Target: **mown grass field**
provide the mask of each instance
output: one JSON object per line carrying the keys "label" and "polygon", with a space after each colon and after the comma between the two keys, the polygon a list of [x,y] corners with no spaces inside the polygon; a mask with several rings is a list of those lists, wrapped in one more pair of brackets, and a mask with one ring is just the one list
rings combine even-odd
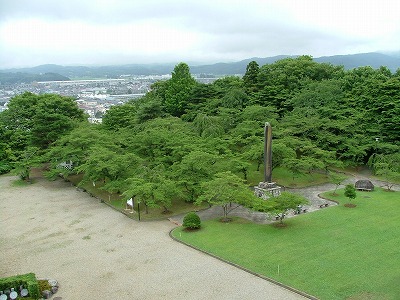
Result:
{"label": "mown grass field", "polygon": [[331,207],[285,220],[287,227],[281,228],[271,225],[254,224],[242,219],[236,219],[230,223],[222,223],[217,220],[202,222],[202,229],[194,232],[187,232],[181,228],[174,230],[173,235],[185,242],[258,273],[269,277],[322,299],[350,299],[354,300],[369,299],[400,299],[400,192],[388,192],[377,188],[374,192],[357,192],[357,198],[350,202],[358,205],[354,208],[347,208],[342,205],[349,202],[343,195],[343,190],[337,190],[339,196],[333,197],[330,191],[324,195],[340,202],[340,205]]}

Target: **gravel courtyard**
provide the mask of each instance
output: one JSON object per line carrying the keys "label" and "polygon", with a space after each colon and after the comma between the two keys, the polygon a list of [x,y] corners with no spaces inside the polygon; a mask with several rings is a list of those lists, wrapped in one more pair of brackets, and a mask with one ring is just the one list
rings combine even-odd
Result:
{"label": "gravel courtyard", "polygon": [[0,200],[1,220],[0,227],[1,277],[31,272],[35,273],[38,278],[51,278],[60,281],[60,290],[54,297],[60,297],[64,300],[103,299],[278,299],[305,299],[299,295],[222,262],[172,240],[168,233],[175,225],[168,221],[146,222],[137,222],[111,209],[85,193],[78,191],[68,183],[61,181],[51,182],[38,178],[34,184],[24,187],[18,187],[9,185],[16,177],[0,176]]}

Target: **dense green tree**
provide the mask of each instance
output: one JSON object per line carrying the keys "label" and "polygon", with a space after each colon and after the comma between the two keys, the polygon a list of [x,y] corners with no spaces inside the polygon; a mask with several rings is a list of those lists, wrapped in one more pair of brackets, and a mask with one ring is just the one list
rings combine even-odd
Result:
{"label": "dense green tree", "polygon": [[218,90],[216,86],[212,84],[208,84],[196,83],[191,92],[191,96],[190,101],[191,104],[200,104],[208,102],[212,99],[218,96]]}
{"label": "dense green tree", "polygon": [[348,184],[345,186],[344,195],[345,197],[349,198],[349,201],[356,198],[356,190],[353,184]]}
{"label": "dense green tree", "polygon": [[1,137],[3,142],[7,143],[7,148],[14,152],[16,157],[20,151],[25,151],[23,150],[31,144],[32,134],[31,132],[34,125],[34,118],[36,111],[37,104],[39,100],[39,96],[26,92],[26,93],[13,97],[8,104],[8,109],[1,113],[0,114]]}
{"label": "dense green tree", "polygon": [[158,207],[154,200],[154,184],[145,180],[144,178],[138,177],[129,177],[126,181],[128,188],[124,191],[123,196],[134,199],[134,201],[140,205],[142,202],[145,207],[146,214],[149,213],[148,209],[152,207]]}
{"label": "dense green tree", "polygon": [[[112,137],[108,132],[101,130],[100,126],[93,124],[82,124],[81,126],[74,129],[69,133],[57,140],[47,152],[44,156],[44,160],[50,163],[48,172],[47,173],[47,177],[53,179],[60,174],[67,176],[71,174],[75,174],[76,170],[74,168],[84,164],[90,155],[91,151],[101,145],[111,145],[116,141],[116,137]],[[61,164],[65,162],[72,162],[72,168],[64,168]]]}
{"label": "dense green tree", "polygon": [[400,148],[398,151],[390,154],[374,154],[370,159],[368,163],[373,169],[375,174],[383,177],[385,181],[385,185],[389,191],[391,190],[395,182],[400,182]]}
{"label": "dense green tree", "polygon": [[163,213],[169,213],[170,211],[169,209],[172,205],[172,201],[177,198],[182,199],[183,195],[180,190],[178,186],[178,182],[172,180],[165,177],[161,177],[159,181],[156,183],[155,190],[155,203],[163,208]]}
{"label": "dense green tree", "polygon": [[292,107],[300,108],[304,107],[308,109],[316,109],[324,117],[332,116],[333,118],[337,113],[337,111],[340,106],[344,105],[346,101],[344,93],[342,89],[342,81],[335,79],[331,79],[329,80],[325,80],[312,82],[306,86],[289,100],[288,101]]}
{"label": "dense green tree", "polygon": [[256,142],[248,147],[244,147],[242,154],[243,159],[249,162],[251,162],[256,163],[257,167],[256,171],[260,171],[260,167],[263,163],[264,159],[264,145],[263,141],[259,140],[260,141]]}
{"label": "dense green tree", "polygon": [[287,192],[282,192],[280,196],[269,198],[264,205],[262,202],[261,205],[257,206],[258,210],[275,215],[282,225],[284,219],[287,215],[288,211],[297,209],[299,206],[304,205],[308,203],[307,199],[299,195]]}
{"label": "dense green tree", "polygon": [[[263,126],[268,120],[274,128],[273,150],[273,168],[283,167],[292,171],[295,176],[308,172],[327,170],[332,166],[365,164],[371,156],[375,172],[393,180],[399,172],[388,167],[396,160],[391,156],[399,152],[399,99],[400,83],[398,73],[393,74],[386,68],[363,67],[346,71],[341,67],[316,63],[309,55],[295,58],[289,58],[259,67],[256,63],[250,63],[243,78],[232,76],[221,78],[210,84],[201,84],[194,81],[185,63],[176,65],[171,79],[155,83],[144,97],[110,109],[103,118],[103,125],[78,125],[83,115],[76,107],[74,101],[61,96],[25,94],[14,97],[9,104],[9,109],[0,114],[0,170],[8,170],[11,165],[26,171],[46,149],[45,160],[50,162],[50,175],[69,174],[82,171],[86,181],[105,180],[104,190],[126,192],[133,188],[126,178],[136,180],[137,197],[148,207],[162,207],[166,212],[174,199],[195,201],[203,191],[205,183],[211,181],[216,172],[229,171],[246,178],[250,164],[257,164],[258,171],[263,162]],[[253,201],[254,208],[258,205],[265,211],[271,210],[273,202],[265,201],[261,204]],[[72,163],[73,169],[59,169],[65,162]],[[380,156],[388,157],[392,162],[374,160]],[[35,153],[33,159],[27,159],[30,153]]]}
{"label": "dense green tree", "polygon": [[240,116],[242,120],[250,121],[254,121],[258,122],[261,131],[265,124],[265,122],[269,122],[271,124],[275,124],[276,120],[278,119],[278,115],[275,108],[271,106],[251,105],[250,106],[246,106],[241,113]]}
{"label": "dense green tree", "polygon": [[149,168],[144,165],[139,167],[137,172],[133,175],[125,180],[125,185],[123,195],[127,197],[132,197],[145,205],[146,213],[148,213],[148,208],[154,208],[163,207],[163,213],[168,213],[172,203],[172,199],[181,198],[182,195],[177,185],[177,182],[168,178],[168,173],[162,165],[156,166],[153,168]]}
{"label": "dense green tree", "polygon": [[334,184],[335,185],[335,189],[333,193],[333,195],[337,195],[336,190],[337,192],[337,189],[343,182],[347,177],[345,175],[333,172],[330,172],[329,175],[330,182]]}
{"label": "dense green tree", "polygon": [[326,79],[338,78],[343,72],[342,67],[335,67],[329,64],[321,64],[314,62],[310,56],[300,56],[297,58],[288,58],[280,60],[273,64],[268,64],[261,67],[258,80],[260,85],[260,90],[257,102],[259,104],[273,105],[282,116],[288,110],[292,109],[289,99],[306,86],[313,81],[320,81]]}
{"label": "dense green tree", "polygon": [[174,116],[180,116],[184,113],[187,106],[190,100],[192,90],[196,85],[195,79],[191,76],[189,66],[184,63],[180,63],[175,66],[174,70],[172,73],[172,78],[168,80],[165,92],[165,101],[164,105],[167,112]]}
{"label": "dense green tree", "polygon": [[243,81],[240,77],[236,76],[225,76],[227,77],[220,78],[213,82],[213,84],[212,84],[216,91],[218,96],[221,98],[232,89],[242,89],[243,87]]}
{"label": "dense green tree", "polygon": [[34,165],[40,162],[44,150],[48,148],[52,143],[84,122],[86,118],[82,110],[78,108],[76,103],[72,98],[49,94],[41,95],[37,95],[28,92],[14,97],[9,102],[8,109],[0,114],[0,133],[1,141],[0,145],[4,150],[5,154],[0,155],[2,160],[1,165],[18,169],[20,174],[25,173],[22,177],[27,178],[29,177],[30,164]]}
{"label": "dense green tree", "polygon": [[247,93],[249,94],[253,93],[257,89],[258,83],[258,76],[260,71],[260,67],[256,61],[252,61],[246,66],[246,71],[243,77],[244,86]]}
{"label": "dense green tree", "polygon": [[242,153],[242,155],[234,157],[227,157],[228,163],[227,165],[229,166],[228,170],[231,170],[236,173],[241,173],[243,176],[243,180],[247,181],[248,177],[249,167],[250,169],[251,164],[246,160],[244,155]]}
{"label": "dense green tree", "polygon": [[[13,152],[10,146],[6,141],[5,134],[5,128],[1,125],[2,123],[0,120],[0,174],[8,173],[12,168],[11,161],[13,161]],[[0,119],[2,115],[3,114],[0,114]]]}
{"label": "dense green tree", "polygon": [[[216,174],[213,180],[211,180],[202,184],[203,192],[201,196],[196,201],[196,203],[207,202],[213,205],[218,205],[222,207],[223,211],[223,220],[228,222],[228,214],[240,205],[253,207],[255,201],[260,200],[254,194],[243,182],[244,181],[234,174],[228,171]],[[232,207],[231,203],[237,203]]]}
{"label": "dense green tree", "polygon": [[211,179],[213,174],[217,173],[217,168],[216,163],[217,159],[217,155],[212,154],[198,150],[194,150],[189,153],[183,157],[181,162],[174,164],[174,176],[179,184],[183,186],[188,196],[186,202],[194,202],[201,193],[201,185],[202,183]]}
{"label": "dense green tree", "polygon": [[137,110],[135,116],[136,118],[136,122],[140,124],[146,121],[160,117],[162,117],[165,115],[164,110],[161,103],[161,99],[157,97],[152,97],[151,94],[148,94],[140,100],[137,104]]}
{"label": "dense green tree", "polygon": [[195,129],[199,136],[206,137],[218,137],[223,135],[224,134],[224,130],[221,118],[216,116],[210,116],[200,113],[199,112],[193,121],[193,125]]}
{"label": "dense green tree", "polygon": [[130,149],[146,161],[149,166],[153,166],[162,164],[167,167],[181,161],[183,156],[190,152],[196,145],[194,142],[195,133],[193,132],[191,124],[189,124],[176,117],[167,117],[165,118],[157,118],[146,122],[140,125],[134,135],[131,134],[128,147]]}
{"label": "dense green tree", "polygon": [[[327,168],[331,166],[338,166],[338,162],[335,157],[335,153],[332,151],[327,151],[317,147],[314,143],[307,139],[301,139],[288,136],[281,138],[276,142],[280,145],[278,151],[278,159],[282,160],[282,165],[293,171],[294,176],[297,174],[304,172],[309,172],[316,170],[323,170],[327,171]],[[280,155],[279,151],[284,151]]]}
{"label": "dense green tree", "polygon": [[212,84],[206,84],[196,83],[191,92],[189,104],[188,102],[184,115],[182,115],[182,119],[189,122],[193,121],[198,114],[206,114],[214,113],[218,108],[220,104],[220,94],[218,91],[217,87]]}
{"label": "dense green tree", "polygon": [[376,122],[374,122],[379,129],[379,136],[384,137],[385,140],[395,143],[400,144],[400,77],[396,77],[394,78],[390,78],[378,86],[375,96],[375,102],[368,110]]}
{"label": "dense green tree", "polygon": [[27,146],[20,154],[20,158],[15,162],[13,166],[20,179],[23,180],[30,182],[30,176],[31,168],[33,167],[37,167],[41,162],[41,157],[42,156],[38,155],[40,149],[36,147],[31,146]]}
{"label": "dense green tree", "polygon": [[229,91],[223,96],[221,103],[223,107],[241,109],[247,105],[247,98],[248,98],[245,92],[241,89],[233,89]]}
{"label": "dense green tree", "polygon": [[95,183],[98,181],[103,181],[104,183],[113,182],[112,186],[115,190],[120,190],[120,187],[116,186],[118,182],[122,189],[123,187],[123,182],[134,170],[141,162],[141,159],[132,153],[120,153],[119,149],[115,147],[111,147],[103,145],[99,145],[96,147],[91,149],[85,162],[78,167],[76,171],[84,174],[83,182],[91,182]]}
{"label": "dense green tree", "polygon": [[240,119],[240,115],[241,111],[239,109],[233,108],[219,107],[217,112],[216,114],[219,118],[221,121],[222,126],[225,132],[228,132],[236,126]]}
{"label": "dense green tree", "polygon": [[130,103],[122,105],[116,106],[112,106],[106,113],[103,118],[102,124],[106,128],[110,130],[116,131],[120,129],[132,126],[135,122],[135,118],[137,111],[137,107]]}
{"label": "dense green tree", "polygon": [[240,147],[250,146],[255,143],[259,143],[259,141],[263,139],[263,129],[258,122],[254,121],[243,121],[230,131],[230,138],[234,140],[235,144],[235,147]]}
{"label": "dense green tree", "polygon": [[45,149],[59,138],[78,126],[82,122],[86,119],[86,117],[81,109],[79,109],[74,99],[57,95],[46,95],[40,95],[33,117],[33,125],[31,129],[32,139],[32,144],[43,149]]}
{"label": "dense green tree", "polygon": [[160,98],[163,100],[165,100],[165,95],[167,87],[168,81],[166,80],[161,80],[153,83],[150,88],[150,92],[149,93],[153,96],[155,96]]}
{"label": "dense green tree", "polygon": [[295,150],[287,146],[284,142],[284,140],[280,140],[282,141],[274,142],[272,144],[272,170],[273,170],[278,167],[287,167],[286,162],[292,160],[296,159],[296,154]]}

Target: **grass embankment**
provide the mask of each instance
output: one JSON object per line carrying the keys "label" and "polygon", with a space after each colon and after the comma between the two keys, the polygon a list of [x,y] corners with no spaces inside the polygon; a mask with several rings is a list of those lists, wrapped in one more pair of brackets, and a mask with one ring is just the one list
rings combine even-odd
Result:
{"label": "grass embankment", "polygon": [[[134,219],[138,219],[138,209],[136,203],[133,212],[133,214],[131,209],[126,210],[126,198],[117,193],[110,193],[100,188],[104,185],[102,182],[97,182],[95,186],[89,182],[80,186],[90,194],[100,199],[106,203],[110,205],[116,209],[123,212],[128,216]],[[146,213],[146,209],[144,205],[140,203],[140,216],[141,220],[158,220],[168,218],[172,216],[188,212],[206,208],[209,205],[205,204],[199,206],[192,203],[188,203],[179,199],[175,199],[172,203],[168,213],[165,213],[163,208],[148,208],[148,213]],[[72,175],[67,178],[75,185],[78,186],[82,179],[83,175],[79,174],[80,175]]]}
{"label": "grass embankment", "polygon": [[[100,188],[104,185],[102,182],[96,182],[95,186],[91,183],[80,184],[84,174],[70,175],[67,179],[77,186],[80,186],[90,194],[100,199],[114,208],[123,212],[131,218],[138,219],[137,206],[136,204],[132,213],[132,209],[126,210],[126,198],[117,193],[110,193]],[[303,187],[327,182],[328,178],[325,174],[317,173],[310,173],[294,176],[291,172],[283,168],[276,168],[273,172],[273,179],[277,181],[279,185],[287,187]],[[180,199],[174,199],[168,213],[165,213],[163,208],[148,208],[148,215],[146,212],[146,208],[142,203],[140,206],[140,212],[141,220],[153,220],[164,219],[176,215],[207,208],[209,206],[205,203],[199,206],[191,203],[188,203]],[[254,186],[263,180],[263,171],[261,168],[258,172],[254,163],[250,168],[248,174],[248,182],[249,186]],[[240,176],[243,174],[237,174]]]}
{"label": "grass embankment", "polygon": [[[325,173],[321,172],[314,172],[299,174],[294,174],[286,168],[278,167],[273,170],[272,175],[272,180],[280,186],[295,188],[307,187],[308,186],[321,184],[329,182],[329,177]],[[252,164],[249,169],[248,173],[248,177],[247,181],[250,186],[256,186],[260,182],[264,180],[263,165],[258,172],[256,164]],[[241,176],[241,173],[236,175]]]}
{"label": "grass embankment", "polygon": [[349,201],[343,195],[343,190],[338,190],[339,197],[332,197],[331,192],[325,193],[325,197],[339,201],[340,205],[324,209],[285,220],[287,227],[279,228],[272,225],[261,225],[238,219],[231,223],[222,223],[216,220],[203,222],[201,231],[187,232],[179,228],[173,232],[174,236],[188,243],[248,269],[323,299],[400,299],[400,246],[399,218],[400,204],[399,192],[387,192],[379,188],[373,192],[357,192],[357,199],[350,201],[357,205],[354,209],[342,206]]}

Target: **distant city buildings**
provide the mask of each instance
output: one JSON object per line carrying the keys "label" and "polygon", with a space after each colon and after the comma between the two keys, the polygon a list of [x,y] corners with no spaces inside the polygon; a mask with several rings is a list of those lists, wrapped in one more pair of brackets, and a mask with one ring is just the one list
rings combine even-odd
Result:
{"label": "distant city buildings", "polygon": [[133,77],[125,76],[119,79],[84,80],[33,82],[30,84],[18,84],[0,85],[0,112],[5,110],[10,99],[15,96],[27,92],[31,92],[37,94],[45,94],[52,93],[75,98],[78,106],[88,114],[90,122],[101,122],[104,114],[111,106],[120,105],[131,99],[136,99],[141,97],[150,90],[150,86],[157,80],[168,79],[168,76],[141,76]]}
{"label": "distant city buildings", "polygon": [[[120,105],[132,99],[137,99],[145,95],[150,89],[152,84],[157,81],[170,79],[171,75],[166,75],[137,76],[127,75],[121,75],[119,79],[99,79],[83,80],[55,81],[33,82],[29,84],[12,84],[0,85],[0,112],[7,110],[7,105],[11,98],[25,92],[31,92],[35,94],[47,94],[52,93],[75,98],[78,106],[88,114],[90,122],[97,123],[101,123],[103,114],[111,107],[115,105]],[[205,78],[202,76],[195,76],[196,80],[203,83],[210,83],[219,78]]]}

